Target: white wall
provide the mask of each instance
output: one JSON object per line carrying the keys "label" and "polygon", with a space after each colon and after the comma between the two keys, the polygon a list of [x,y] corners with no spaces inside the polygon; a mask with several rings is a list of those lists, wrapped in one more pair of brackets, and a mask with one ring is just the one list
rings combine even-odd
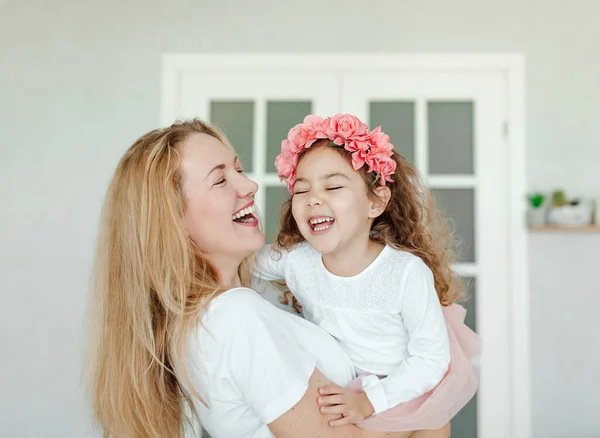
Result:
{"label": "white wall", "polygon": [[[600,60],[598,54],[600,3],[596,1],[393,0],[215,1],[152,0],[86,1],[0,0],[0,276],[3,283],[0,313],[0,437],[83,437],[91,434],[80,382],[81,333],[88,275],[101,200],[110,174],[121,154],[135,138],[159,124],[160,57],[163,52],[331,51],[440,52],[525,52],[527,59],[528,182],[531,189],[567,188],[570,193],[600,195]],[[535,438],[600,436],[598,409],[600,332],[596,318],[600,300],[600,285],[596,275],[600,235],[535,235],[530,238],[532,317],[533,407]]]}

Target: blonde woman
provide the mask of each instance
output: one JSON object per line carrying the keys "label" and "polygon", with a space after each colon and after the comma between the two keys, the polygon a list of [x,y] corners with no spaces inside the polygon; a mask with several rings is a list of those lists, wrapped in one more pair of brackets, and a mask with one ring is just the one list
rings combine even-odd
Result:
{"label": "blonde woman", "polygon": [[135,142],[119,162],[110,185],[103,210],[93,276],[87,366],[89,391],[93,412],[106,437],[133,438],[180,438],[197,416],[213,438],[260,437],[404,437],[410,434],[366,431],[353,426],[330,428],[327,423],[334,417],[319,414],[316,389],[330,382],[346,386],[354,376],[351,362],[332,337],[309,322],[274,307],[250,288],[251,255],[263,246],[265,238],[258,225],[253,200],[257,185],[247,177],[227,139],[214,127],[195,119],[148,133]]}

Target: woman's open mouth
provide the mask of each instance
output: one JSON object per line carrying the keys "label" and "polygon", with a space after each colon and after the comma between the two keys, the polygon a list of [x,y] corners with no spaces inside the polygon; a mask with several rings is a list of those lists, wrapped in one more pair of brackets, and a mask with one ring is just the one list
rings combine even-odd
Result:
{"label": "woman's open mouth", "polygon": [[257,211],[253,203],[248,206],[242,209],[235,213],[232,217],[232,221],[238,224],[245,226],[250,226],[250,227],[258,225],[258,220],[256,215]]}

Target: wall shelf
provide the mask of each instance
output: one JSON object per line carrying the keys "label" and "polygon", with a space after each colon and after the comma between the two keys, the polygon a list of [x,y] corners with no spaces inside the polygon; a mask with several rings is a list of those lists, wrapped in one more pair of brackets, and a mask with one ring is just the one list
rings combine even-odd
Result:
{"label": "wall shelf", "polygon": [[543,226],[538,226],[530,227],[529,230],[533,232],[559,232],[571,233],[575,232],[579,233],[596,232],[600,232],[600,225],[592,225],[572,227],[566,226],[545,225]]}

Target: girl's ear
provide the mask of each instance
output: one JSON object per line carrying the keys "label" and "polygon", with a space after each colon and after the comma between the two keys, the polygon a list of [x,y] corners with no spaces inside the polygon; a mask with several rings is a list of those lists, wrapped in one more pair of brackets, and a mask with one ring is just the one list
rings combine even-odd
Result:
{"label": "girl's ear", "polygon": [[377,198],[372,199],[369,212],[369,217],[374,219],[381,215],[385,210],[390,200],[391,196],[391,190],[386,186],[378,186],[374,191]]}

